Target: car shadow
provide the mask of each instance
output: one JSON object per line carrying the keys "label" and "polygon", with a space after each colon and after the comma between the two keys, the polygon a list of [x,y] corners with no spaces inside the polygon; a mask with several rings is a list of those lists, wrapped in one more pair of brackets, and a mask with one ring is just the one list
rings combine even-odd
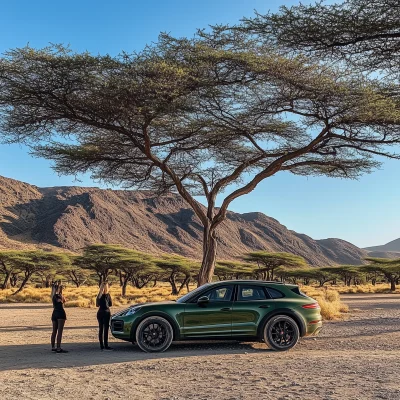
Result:
{"label": "car shadow", "polygon": [[147,360],[158,360],[174,358],[186,357],[209,356],[227,354],[262,353],[273,351],[266,347],[260,348],[255,348],[252,343],[244,343],[233,341],[225,342],[215,341],[197,342],[173,342],[171,346],[166,352],[160,353],[146,353],[140,350],[137,346],[127,342],[112,342],[113,351],[100,351],[98,344],[94,342],[76,343],[63,343],[62,347],[70,352],[67,354],[58,354],[51,351],[49,345],[45,344],[20,345],[0,346],[0,371],[9,370],[21,370],[30,368],[39,369],[44,369],[78,367],[87,367],[96,365],[111,364],[115,364]]}

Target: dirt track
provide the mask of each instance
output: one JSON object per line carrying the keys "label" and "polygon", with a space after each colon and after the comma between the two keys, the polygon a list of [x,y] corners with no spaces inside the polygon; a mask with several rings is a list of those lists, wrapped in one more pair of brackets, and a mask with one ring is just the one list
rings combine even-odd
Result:
{"label": "dirt track", "polygon": [[50,351],[49,343],[51,310],[48,305],[36,304],[16,304],[0,305],[0,399],[86,399],[171,399],[252,399],[400,399],[400,295],[349,295],[341,297],[352,309],[350,320],[326,323],[318,339],[303,339],[294,350],[284,353],[271,352],[263,344],[245,343],[176,343],[167,352],[157,355],[145,354],[129,343],[113,342],[114,352],[99,352],[96,340],[96,311],[92,309],[67,309],[68,320],[64,337],[65,348],[70,350],[70,354],[55,354]]}

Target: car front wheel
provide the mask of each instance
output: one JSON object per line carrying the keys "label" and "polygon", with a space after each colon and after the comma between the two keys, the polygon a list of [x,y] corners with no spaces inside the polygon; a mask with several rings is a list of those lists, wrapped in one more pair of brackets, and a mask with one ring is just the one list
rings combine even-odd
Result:
{"label": "car front wheel", "polygon": [[165,319],[161,317],[156,316],[152,317],[149,317],[143,320],[138,326],[136,332],[136,342],[141,349],[146,352],[162,352],[168,349],[172,342],[173,338],[173,330],[171,324]]}
{"label": "car front wheel", "polygon": [[277,315],[270,319],[266,324],[264,330],[263,338],[265,343],[271,348],[278,351],[284,351],[288,350],[292,348],[296,345],[298,341],[300,336],[300,332],[297,323],[293,319],[288,316],[284,315]]}

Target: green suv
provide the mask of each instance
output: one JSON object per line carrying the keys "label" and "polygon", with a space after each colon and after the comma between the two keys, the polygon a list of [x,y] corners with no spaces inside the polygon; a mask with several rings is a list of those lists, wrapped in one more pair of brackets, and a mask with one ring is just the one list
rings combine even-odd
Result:
{"label": "green suv", "polygon": [[288,350],[296,345],[300,337],[318,334],[322,325],[320,307],[316,301],[302,293],[296,285],[250,280],[234,280],[217,282],[203,285],[175,301],[137,304],[113,315],[111,321],[111,330],[114,337],[135,343],[145,352],[161,352],[166,350],[173,341],[203,339],[264,341],[270,348],[281,351]]}

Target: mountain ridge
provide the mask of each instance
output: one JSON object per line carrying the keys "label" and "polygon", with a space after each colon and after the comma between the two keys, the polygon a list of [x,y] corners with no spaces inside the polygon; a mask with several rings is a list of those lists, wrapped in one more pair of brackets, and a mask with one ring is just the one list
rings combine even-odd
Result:
{"label": "mountain ridge", "polygon": [[[22,248],[36,246],[48,246],[59,247],[78,252],[86,245],[92,243],[117,243],[137,250],[155,253],[172,252],[195,258],[201,258],[202,248],[202,226],[191,208],[177,194],[169,193],[160,197],[149,191],[117,190],[74,186],[40,187],[0,176],[0,248]],[[333,238],[315,240],[308,236],[288,229],[278,221],[260,212],[249,212],[241,214],[229,211],[227,217],[218,230],[218,259],[236,259],[246,252],[260,250],[290,252],[304,257],[310,265],[361,264],[367,252],[344,240]]]}

